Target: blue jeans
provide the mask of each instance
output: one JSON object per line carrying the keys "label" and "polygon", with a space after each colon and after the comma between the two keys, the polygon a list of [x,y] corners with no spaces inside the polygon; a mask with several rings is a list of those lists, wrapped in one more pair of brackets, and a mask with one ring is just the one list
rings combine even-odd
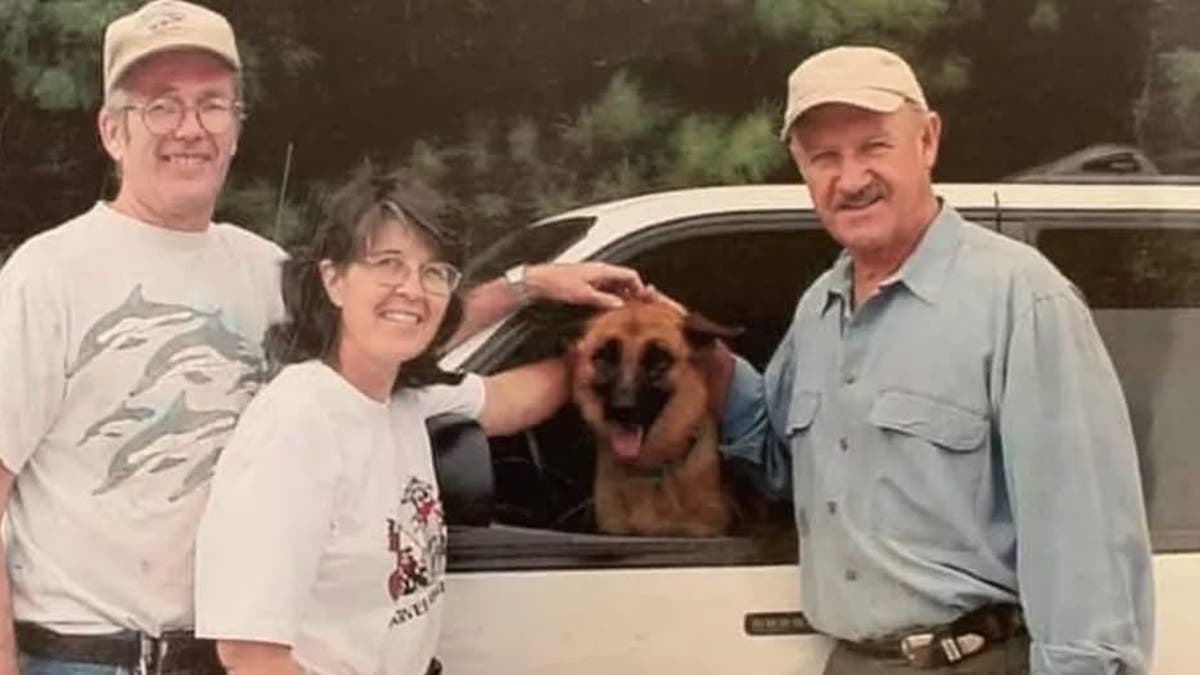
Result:
{"label": "blue jeans", "polygon": [[64,661],[32,657],[22,653],[19,657],[18,665],[21,675],[132,675],[132,671],[123,667],[72,661]]}

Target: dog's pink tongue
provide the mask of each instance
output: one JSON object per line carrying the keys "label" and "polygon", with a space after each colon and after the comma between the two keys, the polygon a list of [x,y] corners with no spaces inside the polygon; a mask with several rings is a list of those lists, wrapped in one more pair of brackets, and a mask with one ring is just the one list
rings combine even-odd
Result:
{"label": "dog's pink tongue", "polygon": [[641,428],[634,430],[628,430],[617,427],[612,429],[611,440],[611,446],[615,454],[619,457],[625,459],[633,459],[638,456],[642,442],[643,432]]}

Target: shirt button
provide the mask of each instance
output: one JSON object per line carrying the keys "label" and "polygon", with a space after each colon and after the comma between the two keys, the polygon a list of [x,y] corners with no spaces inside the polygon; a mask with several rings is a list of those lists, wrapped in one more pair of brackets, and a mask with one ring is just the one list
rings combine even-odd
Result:
{"label": "shirt button", "polygon": [[852,569],[847,569],[845,572],[845,580],[852,582],[857,580],[857,572]]}
{"label": "shirt button", "polygon": [[847,438],[841,437],[838,442],[840,448],[843,452],[848,451],[849,448]]}
{"label": "shirt button", "polygon": [[828,510],[831,515],[837,513],[837,505],[836,501],[828,501],[827,506]]}
{"label": "shirt button", "polygon": [[852,385],[855,383],[856,379],[855,375],[851,373],[845,375],[844,380],[845,385]]}

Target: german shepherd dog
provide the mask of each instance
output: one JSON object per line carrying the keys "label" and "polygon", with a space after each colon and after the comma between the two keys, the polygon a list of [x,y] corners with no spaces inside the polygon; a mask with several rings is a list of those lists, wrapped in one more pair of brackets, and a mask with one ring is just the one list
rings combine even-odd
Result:
{"label": "german shepherd dog", "polygon": [[598,529],[605,533],[669,536],[714,536],[727,532],[732,520],[732,501],[721,476],[717,426],[711,414],[705,376],[699,365],[698,351],[712,346],[714,338],[736,336],[740,331],[720,326],[697,314],[685,314],[666,302],[629,299],[623,307],[604,312],[592,318],[571,352],[573,398],[597,440],[597,462],[594,489],[594,506]]}

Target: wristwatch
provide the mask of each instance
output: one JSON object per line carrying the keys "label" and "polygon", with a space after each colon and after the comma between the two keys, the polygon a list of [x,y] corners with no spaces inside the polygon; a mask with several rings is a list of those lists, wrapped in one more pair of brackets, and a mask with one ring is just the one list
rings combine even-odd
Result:
{"label": "wristwatch", "polygon": [[505,271],[503,276],[509,288],[521,307],[528,305],[532,300],[526,280],[527,265],[523,264],[518,264]]}

